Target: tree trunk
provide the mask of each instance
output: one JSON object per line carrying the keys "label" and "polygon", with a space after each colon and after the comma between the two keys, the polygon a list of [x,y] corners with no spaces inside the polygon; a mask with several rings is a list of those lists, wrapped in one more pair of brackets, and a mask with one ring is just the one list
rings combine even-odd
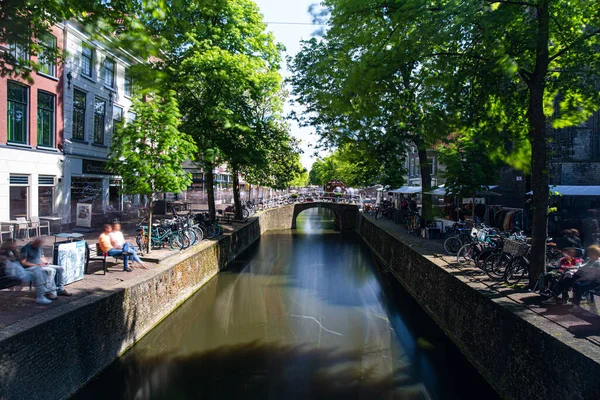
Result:
{"label": "tree trunk", "polygon": [[240,185],[238,171],[237,167],[232,166],[233,182],[234,212],[235,210],[234,218],[237,220],[243,220],[242,210],[242,206],[240,196]]}
{"label": "tree trunk", "polygon": [[211,220],[215,220],[216,216],[216,212],[214,192],[214,183],[213,166],[212,162],[205,162],[205,182],[207,193],[207,199],[208,203],[209,213]]}
{"label": "tree trunk", "polygon": [[148,243],[147,254],[150,254],[152,247],[152,228],[153,206],[153,199],[154,193],[153,193],[149,195],[149,203],[148,224]]}
{"label": "tree trunk", "polygon": [[421,177],[422,185],[422,216],[426,219],[431,220],[433,216],[432,209],[432,196],[424,193],[431,191],[431,171],[428,163],[427,152],[427,146],[423,143],[415,143],[417,147],[419,159],[419,165]]}
{"label": "tree trunk", "polygon": [[549,19],[548,0],[543,0],[537,10],[538,28],[537,37],[536,62],[535,69],[528,84],[530,97],[528,113],[530,128],[530,140],[532,151],[532,163],[531,167],[532,175],[531,185],[533,190],[533,212],[532,241],[530,275],[530,287],[534,286],[540,275],[545,269],[546,257],[546,244],[548,220],[549,185],[548,162],[547,135],[546,119],[543,108],[544,103],[545,79],[547,74],[549,61],[548,51],[549,39]]}

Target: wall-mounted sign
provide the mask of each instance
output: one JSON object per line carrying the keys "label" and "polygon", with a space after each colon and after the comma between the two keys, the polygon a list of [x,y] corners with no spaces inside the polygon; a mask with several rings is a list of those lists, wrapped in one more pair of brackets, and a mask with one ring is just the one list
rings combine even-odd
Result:
{"label": "wall-mounted sign", "polygon": [[522,176],[516,176],[516,181],[522,181]]}
{"label": "wall-mounted sign", "polygon": [[84,159],[82,161],[82,174],[94,174],[107,175],[111,175],[111,172],[107,168],[107,163],[103,161]]}

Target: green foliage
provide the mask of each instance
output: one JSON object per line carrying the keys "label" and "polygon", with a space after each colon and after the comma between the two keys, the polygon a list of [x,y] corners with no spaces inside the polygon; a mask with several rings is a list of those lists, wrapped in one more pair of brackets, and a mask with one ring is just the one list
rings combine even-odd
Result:
{"label": "green foliage", "polygon": [[369,145],[355,142],[348,142],[323,159],[314,162],[309,173],[310,184],[323,186],[329,180],[340,180],[350,187],[361,187],[379,183],[396,187],[401,186],[404,182],[403,176],[405,172],[403,165],[404,158],[402,154],[391,154],[390,159],[385,159]]}
{"label": "green foliage", "polygon": [[[163,17],[166,6],[165,0],[147,0],[137,1],[121,0],[101,1],[71,0],[67,2],[56,0],[23,1],[19,0],[3,0],[0,9],[0,43],[9,44],[17,44],[28,49],[31,55],[38,55],[42,49],[37,40],[50,32],[53,25],[69,20],[73,20],[82,25],[86,32],[96,39],[105,41],[109,38],[109,46],[116,48],[123,48],[142,57],[157,53],[162,44],[160,37],[151,37],[140,19],[147,16],[158,19]],[[11,76],[18,75],[31,79],[31,70],[39,70],[39,65],[31,60],[16,60],[10,52],[0,52],[0,76]],[[65,56],[56,50],[54,53],[46,52],[48,59],[59,60]]]}
{"label": "green foliage", "polygon": [[113,137],[112,153],[109,162],[109,168],[123,178],[124,187],[127,192],[133,194],[153,195],[158,192],[180,192],[186,189],[191,183],[191,176],[183,170],[182,164],[185,160],[194,158],[197,148],[192,139],[187,135],[178,130],[180,115],[174,91],[164,91],[145,101],[135,99],[132,109],[136,114],[136,118],[132,123],[126,124],[116,131]]}

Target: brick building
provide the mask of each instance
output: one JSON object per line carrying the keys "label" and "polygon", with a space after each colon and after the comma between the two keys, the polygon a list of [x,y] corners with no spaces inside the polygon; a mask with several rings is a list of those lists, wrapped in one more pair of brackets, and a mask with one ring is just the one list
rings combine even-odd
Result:
{"label": "brick building", "polygon": [[[0,220],[50,215],[58,212],[64,193],[62,182],[64,157],[61,151],[64,126],[63,111],[64,88],[63,83],[64,69],[61,63],[45,61],[43,51],[37,56],[31,54],[27,48],[7,42],[0,50],[12,52],[16,59],[32,58],[41,65],[39,72],[32,72],[30,81],[14,76],[0,77]],[[57,25],[52,28],[51,33],[40,39],[45,47],[62,50],[64,46],[64,26]]]}

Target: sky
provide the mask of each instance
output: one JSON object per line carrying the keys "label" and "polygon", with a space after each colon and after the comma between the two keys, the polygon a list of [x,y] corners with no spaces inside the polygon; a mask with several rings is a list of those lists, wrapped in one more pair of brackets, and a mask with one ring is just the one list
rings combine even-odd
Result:
{"label": "sky", "polygon": [[[260,9],[268,26],[268,30],[273,32],[277,41],[281,43],[285,46],[286,50],[284,57],[295,55],[300,49],[300,41],[311,38],[313,33],[319,28],[318,26],[306,25],[275,24],[277,22],[282,23],[304,23],[308,24],[312,23],[312,17],[308,11],[309,7],[312,3],[318,3],[320,0],[254,0]],[[302,165],[309,170],[313,162],[315,161],[314,150],[307,145],[311,143],[316,143],[318,139],[311,128],[301,128],[294,122],[290,120],[292,135],[302,141],[301,147],[304,152],[301,157]],[[290,76],[284,63],[282,73],[285,77]],[[288,105],[286,109],[286,114],[293,109]]]}

